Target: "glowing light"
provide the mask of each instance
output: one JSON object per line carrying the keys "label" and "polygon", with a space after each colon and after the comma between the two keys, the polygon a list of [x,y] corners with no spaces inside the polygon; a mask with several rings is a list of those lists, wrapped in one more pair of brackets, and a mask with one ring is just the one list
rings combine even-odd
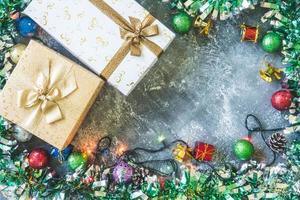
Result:
{"label": "glowing light", "polygon": [[84,158],[84,159],[88,159],[88,154],[85,152],[82,153],[82,154]]}
{"label": "glowing light", "polygon": [[158,141],[161,142],[165,140],[166,139],[164,135],[161,135],[158,137]]}
{"label": "glowing light", "polygon": [[119,144],[119,145],[116,149],[116,153],[119,157],[120,156],[127,150],[127,146],[123,144]]}
{"label": "glowing light", "polygon": [[252,138],[248,136],[244,136],[246,137],[243,137],[243,139],[248,141],[252,143]]}
{"label": "glowing light", "polygon": [[83,151],[83,153],[82,154],[85,159],[89,159],[93,158],[94,154],[93,155],[93,150],[90,148],[86,147]]}
{"label": "glowing light", "polygon": [[88,149],[87,148],[86,154],[90,155],[91,153],[92,155],[92,150]]}

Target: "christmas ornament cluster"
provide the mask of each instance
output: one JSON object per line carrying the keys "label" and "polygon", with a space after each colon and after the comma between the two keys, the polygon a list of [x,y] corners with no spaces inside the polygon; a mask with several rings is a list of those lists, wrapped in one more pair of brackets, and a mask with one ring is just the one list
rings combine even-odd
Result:
{"label": "christmas ornament cluster", "polygon": [[[104,163],[87,160],[87,153],[71,152],[69,147],[64,153],[64,161],[69,169],[65,175],[60,175],[48,164],[58,159],[56,148],[49,151],[39,148],[34,149],[30,152],[21,152],[17,154],[8,154],[15,152],[18,148],[18,144],[7,129],[5,121],[1,119],[0,127],[2,156],[1,165],[0,185],[3,193],[7,197],[13,199],[24,199],[28,198],[45,199],[139,199],[145,199],[208,198],[223,199],[229,196],[234,199],[240,199],[246,197],[254,200],[258,195],[262,198],[298,199],[300,193],[299,189],[300,151],[300,141],[295,141],[284,150],[287,159],[287,163],[268,166],[254,161],[246,162],[239,168],[229,163],[223,164],[206,169],[202,167],[212,160],[211,154],[214,150],[213,146],[200,142],[196,142],[193,156],[181,161],[180,168],[172,172],[173,176],[167,176],[157,173],[153,169],[136,162],[125,156],[119,157],[113,165],[109,166]],[[233,148],[239,159],[248,159],[254,149],[252,144],[246,140],[239,140]],[[285,141],[280,134],[273,134],[270,140],[271,148],[282,153]],[[111,151],[113,147],[109,145],[99,149],[95,156],[100,158],[108,156],[106,151]],[[182,141],[178,140],[173,148],[174,158],[178,158],[178,147],[181,151],[186,144]],[[129,150],[123,154],[133,155],[144,148],[138,148],[134,154]],[[197,160],[197,164],[187,165],[192,157]],[[158,161],[154,161],[152,167],[158,166]],[[169,146],[165,141],[161,141],[164,146]],[[208,154],[202,155],[205,148]],[[184,150],[191,152],[190,147]]]}

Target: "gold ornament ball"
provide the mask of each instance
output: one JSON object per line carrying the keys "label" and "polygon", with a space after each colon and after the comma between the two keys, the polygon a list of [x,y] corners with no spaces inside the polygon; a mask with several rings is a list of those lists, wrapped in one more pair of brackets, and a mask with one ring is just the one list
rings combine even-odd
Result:
{"label": "gold ornament ball", "polygon": [[26,45],[20,43],[16,45],[11,48],[10,53],[10,59],[16,64],[17,64],[25,49],[26,49]]}

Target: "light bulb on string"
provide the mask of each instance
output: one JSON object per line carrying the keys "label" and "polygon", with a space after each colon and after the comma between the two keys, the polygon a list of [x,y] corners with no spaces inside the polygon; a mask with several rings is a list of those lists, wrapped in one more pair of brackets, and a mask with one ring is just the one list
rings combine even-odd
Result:
{"label": "light bulb on string", "polygon": [[164,141],[166,139],[164,135],[160,135],[158,138],[158,142],[160,143]]}
{"label": "light bulb on string", "polygon": [[119,144],[116,149],[116,152],[115,152],[117,156],[119,156],[123,155],[123,154],[127,149],[127,145],[123,144]]}

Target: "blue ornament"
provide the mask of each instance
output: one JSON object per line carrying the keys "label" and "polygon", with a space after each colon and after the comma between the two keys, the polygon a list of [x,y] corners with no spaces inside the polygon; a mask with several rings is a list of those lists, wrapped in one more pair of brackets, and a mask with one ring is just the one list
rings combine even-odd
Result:
{"label": "blue ornament", "polygon": [[57,158],[59,156],[60,152],[57,148],[52,148],[50,154],[52,157]]}
{"label": "blue ornament", "polygon": [[73,151],[73,147],[74,146],[70,145],[63,150],[64,151],[59,151],[59,149],[52,147],[54,148],[52,148],[50,153],[52,157],[57,158],[61,161],[67,160],[67,159],[72,152]]}
{"label": "blue ornament", "polygon": [[107,148],[103,149],[100,151],[101,156],[104,157],[109,157],[110,153],[110,150]]}
{"label": "blue ornament", "polygon": [[22,35],[24,37],[30,37],[34,36],[35,32],[36,32],[38,25],[30,18],[26,16],[22,17],[17,21],[17,28],[21,36]]}

